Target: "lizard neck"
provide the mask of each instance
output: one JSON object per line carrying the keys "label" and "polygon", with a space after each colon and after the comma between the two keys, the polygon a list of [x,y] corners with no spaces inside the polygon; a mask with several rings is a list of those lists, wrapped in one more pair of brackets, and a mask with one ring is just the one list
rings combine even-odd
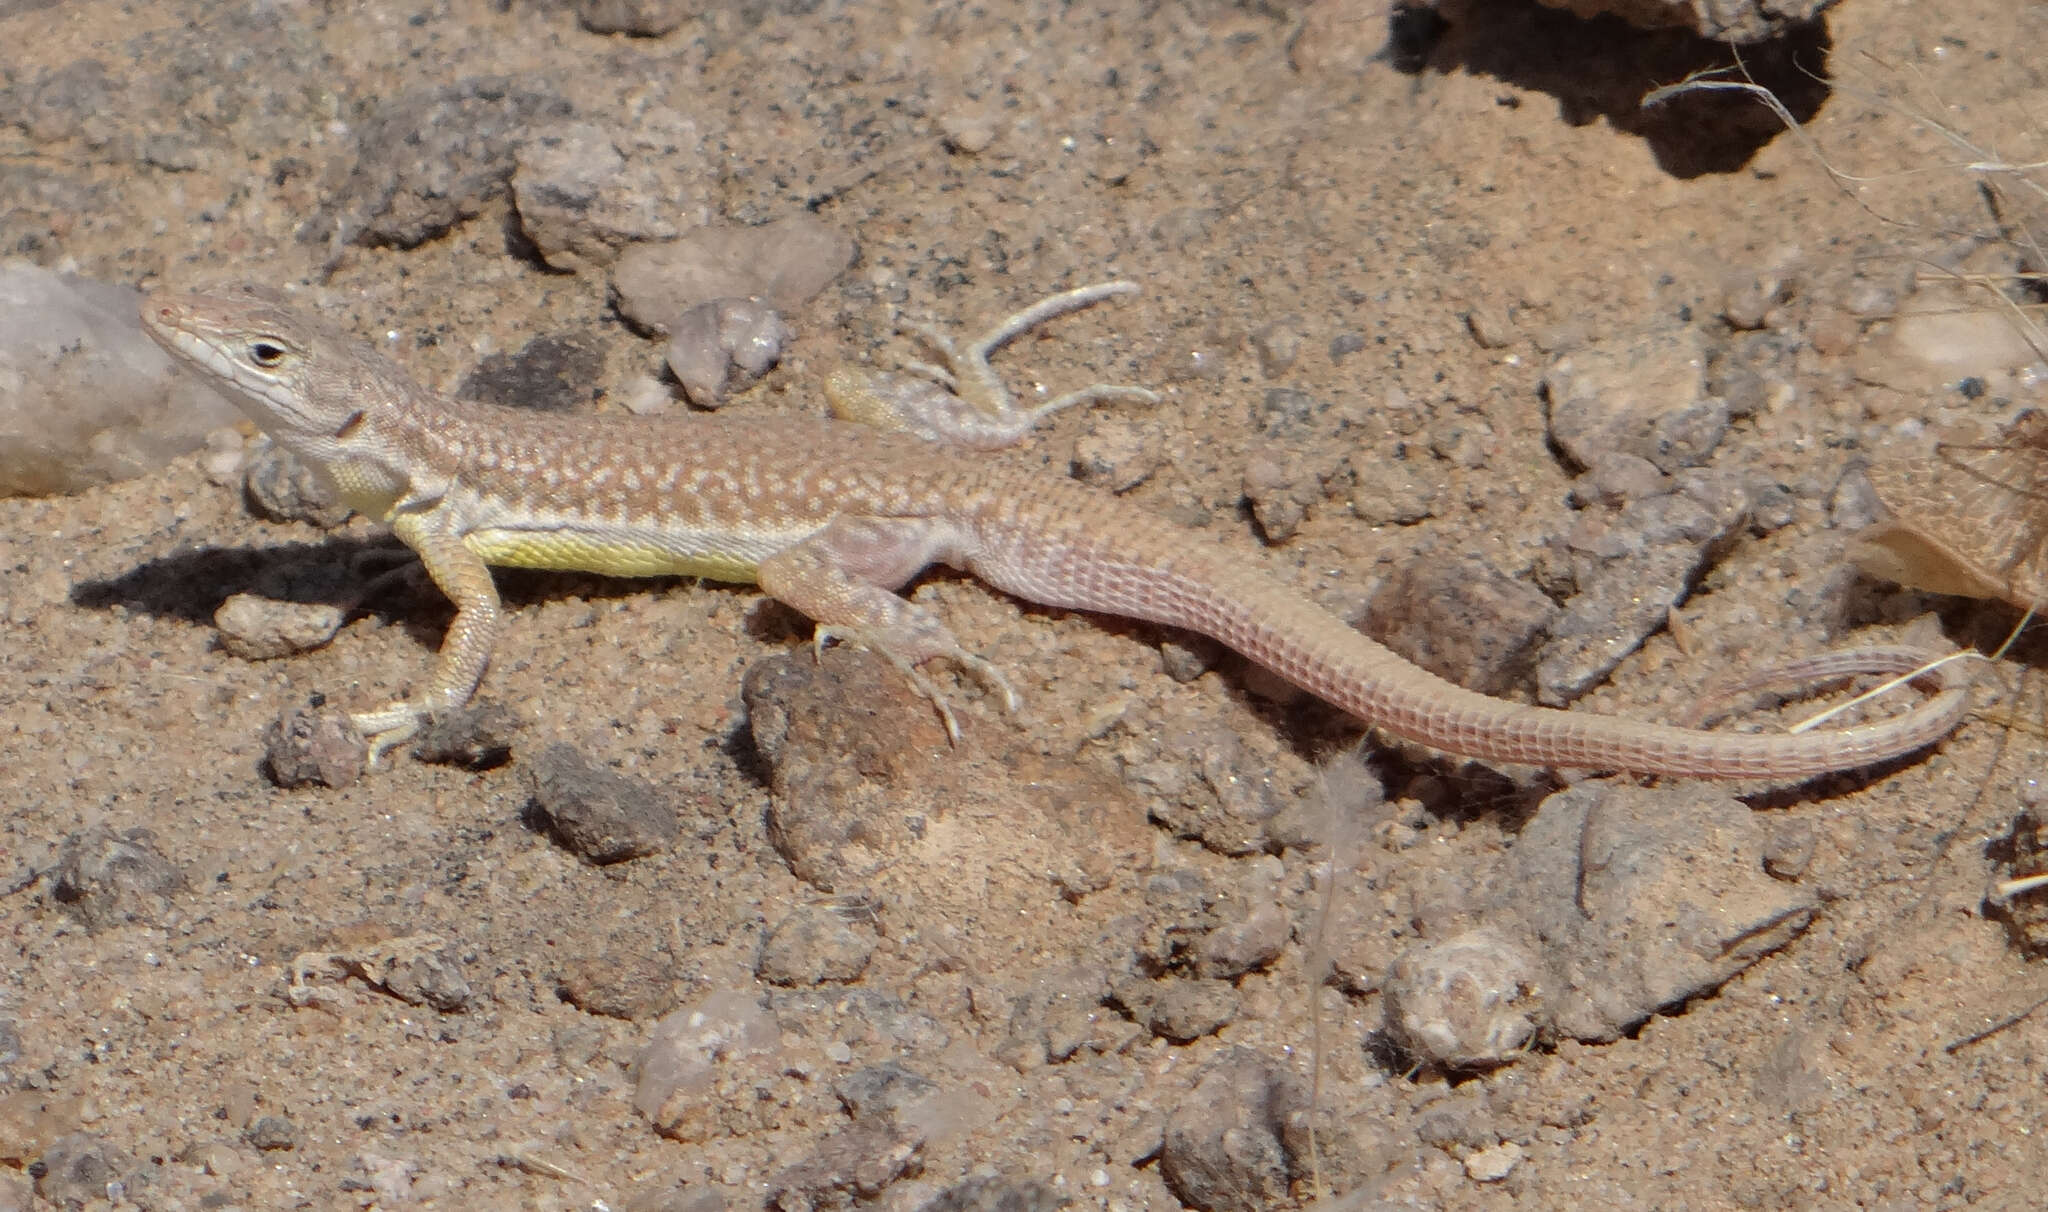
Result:
{"label": "lizard neck", "polygon": [[334,434],[275,435],[313,466],[352,509],[376,521],[387,522],[408,506],[431,503],[445,494],[455,472],[454,449],[463,436],[446,431],[452,427],[437,403],[411,382],[388,386],[376,404],[355,414]]}

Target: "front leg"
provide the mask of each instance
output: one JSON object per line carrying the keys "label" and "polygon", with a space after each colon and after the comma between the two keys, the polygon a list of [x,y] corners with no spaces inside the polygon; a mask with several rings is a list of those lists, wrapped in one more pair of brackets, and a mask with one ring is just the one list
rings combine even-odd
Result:
{"label": "front leg", "polygon": [[439,651],[433,672],[424,691],[379,709],[352,715],[350,721],[369,743],[369,765],[374,769],[388,752],[417,733],[425,716],[462,706],[472,697],[485,671],[502,625],[500,600],[489,566],[459,537],[436,527],[432,511],[399,515],[392,523],[393,532],[417,553],[433,582],[454,602],[457,612]]}
{"label": "front leg", "polygon": [[825,378],[824,391],[834,413],[841,418],[913,434],[928,440],[978,449],[996,449],[1014,444],[1047,416],[1077,404],[1104,401],[1158,402],[1159,395],[1139,387],[1097,384],[1066,393],[1031,409],[1019,405],[988,363],[994,351],[1016,337],[1053,319],[1117,296],[1136,294],[1140,287],[1129,281],[1113,281],[1055,294],[1000,321],[993,329],[963,349],[942,333],[924,326],[908,326],[941,356],[944,366],[913,362],[905,365],[910,374],[879,374],[842,368]]}
{"label": "front leg", "polygon": [[860,643],[888,659],[934,704],[952,740],[959,741],[958,722],[942,694],[916,667],[924,662],[943,658],[959,665],[1001,695],[1006,709],[1015,711],[1019,699],[1010,684],[990,662],[963,649],[937,613],[894,592],[929,565],[940,562],[962,567],[973,541],[963,529],[943,518],[885,518],[842,516],[809,537],[766,558],[758,567],[757,582],[765,592],[815,620],[817,645],[836,639]]}

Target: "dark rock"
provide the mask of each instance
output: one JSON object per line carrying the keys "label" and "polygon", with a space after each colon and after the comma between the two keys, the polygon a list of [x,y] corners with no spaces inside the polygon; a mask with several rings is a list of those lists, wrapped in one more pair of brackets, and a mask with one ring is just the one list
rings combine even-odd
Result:
{"label": "dark rock", "polygon": [[543,412],[570,412],[587,410],[593,398],[594,386],[603,380],[604,352],[598,344],[578,334],[546,334],[532,338],[516,352],[488,355],[461,381],[456,394],[462,397],[505,406]]}
{"label": "dark rock", "polygon": [[797,876],[826,891],[849,891],[916,843],[923,836],[926,816],[905,808],[934,754],[947,752],[947,737],[931,706],[890,663],[872,652],[833,646],[816,659],[808,651],[758,662],[748,670],[741,686],[755,744],[769,764],[775,793],[768,819],[770,840]]}
{"label": "dark rock", "polygon": [[117,833],[104,827],[94,827],[67,837],[59,854],[50,890],[54,900],[94,931],[130,922],[158,923],[170,906],[171,898],[187,885],[179,869],[155,848],[155,833],[145,828],[132,828]]}
{"label": "dark rock", "polygon": [[1067,1204],[1052,1187],[1034,1180],[1018,1180],[996,1177],[969,1179],[946,1190],[918,1207],[917,1212],[1057,1212]]}
{"label": "dark rock", "polygon": [[536,122],[572,117],[572,104],[550,90],[516,84],[508,77],[474,77],[436,88],[418,90],[390,97],[360,125],[352,173],[335,193],[328,211],[302,228],[302,238],[310,241],[410,248],[441,235],[506,193],[517,146]]}
{"label": "dark rock", "polygon": [[287,1118],[279,1116],[262,1116],[253,1121],[243,1133],[244,1139],[252,1146],[262,1151],[287,1151],[296,1148],[298,1133],[295,1124]]}
{"label": "dark rock", "polygon": [[549,746],[538,758],[532,771],[530,811],[565,848],[594,863],[602,865],[663,853],[681,833],[676,811],[658,789],[642,781],[592,764],[571,746],[558,743]]}
{"label": "dark rock", "polygon": [[1412,662],[1469,689],[1495,696],[1525,687],[1537,660],[1537,646],[1562,612],[1539,590],[1499,572],[1474,553],[1450,558],[1419,556],[1397,571],[1371,599],[1360,628]]}
{"label": "dark rock", "polygon": [[498,768],[510,760],[514,741],[526,723],[511,708],[493,700],[474,700],[464,706],[432,715],[412,743],[413,755],[421,762],[478,771]]}
{"label": "dark rock", "polygon": [[849,1074],[834,1083],[833,1090],[850,1116],[857,1121],[883,1120],[888,1121],[901,1119],[903,1111],[940,1093],[939,1084],[914,1072],[898,1062],[890,1061]]}
{"label": "dark rock", "polygon": [[347,712],[324,708],[291,708],[269,726],[264,735],[264,767],[275,784],[286,789],[316,784],[332,788],[346,787],[361,778],[367,767],[368,750],[366,741],[354,727]]}
{"label": "dark rock", "polygon": [[822,1141],[810,1155],[780,1171],[770,1182],[768,1206],[778,1212],[808,1212],[849,1207],[857,1200],[872,1200],[896,1180],[917,1174],[922,1168],[922,1136],[896,1125],[858,1125]]}
{"label": "dark rock", "polygon": [[1172,1193],[1184,1203],[1207,1212],[1260,1212],[1285,1203],[1300,1164],[1288,1146],[1288,1120],[1307,1106],[1307,1093],[1301,1083],[1247,1048],[1233,1047],[1220,1054],[1201,1069],[1192,1092],[1170,1111],[1160,1157],[1161,1174]]}

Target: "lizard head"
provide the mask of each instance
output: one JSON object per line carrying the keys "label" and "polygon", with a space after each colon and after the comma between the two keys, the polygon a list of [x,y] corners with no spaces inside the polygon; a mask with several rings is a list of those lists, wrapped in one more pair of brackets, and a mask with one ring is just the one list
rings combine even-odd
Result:
{"label": "lizard head", "polygon": [[252,285],[188,294],[153,294],[142,300],[142,327],[177,361],[197,372],[279,442],[327,470],[340,461],[376,460],[374,425],[365,425],[372,410],[396,407],[416,391],[409,377],[391,360],[313,314],[290,306],[281,293]]}

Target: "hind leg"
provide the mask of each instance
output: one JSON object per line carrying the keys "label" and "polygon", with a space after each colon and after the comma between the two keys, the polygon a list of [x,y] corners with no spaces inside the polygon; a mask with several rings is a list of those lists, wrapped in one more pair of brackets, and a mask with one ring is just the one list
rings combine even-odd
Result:
{"label": "hind leg", "polygon": [[877,652],[899,669],[934,704],[952,740],[959,740],[959,723],[942,693],[917,668],[927,661],[943,659],[958,665],[1002,697],[1006,710],[1016,710],[1019,696],[992,663],[965,650],[935,612],[894,592],[923,569],[936,562],[962,563],[967,546],[956,527],[939,519],[847,517],[838,518],[820,532],[761,561],[756,580],[767,593],[816,621],[815,642],[820,648],[829,641],[853,642]]}

